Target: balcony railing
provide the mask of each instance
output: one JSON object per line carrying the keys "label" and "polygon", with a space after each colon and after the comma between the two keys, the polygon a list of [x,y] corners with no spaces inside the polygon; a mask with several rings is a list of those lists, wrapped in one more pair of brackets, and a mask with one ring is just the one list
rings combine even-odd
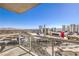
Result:
{"label": "balcony railing", "polygon": [[25,42],[24,40],[24,43],[20,44],[27,49],[31,52],[31,51],[35,53],[39,56],[73,56],[71,55],[78,56],[79,54],[79,41],[75,40],[66,40],[62,38],[58,37],[46,36],[30,35],[25,38],[27,38]]}

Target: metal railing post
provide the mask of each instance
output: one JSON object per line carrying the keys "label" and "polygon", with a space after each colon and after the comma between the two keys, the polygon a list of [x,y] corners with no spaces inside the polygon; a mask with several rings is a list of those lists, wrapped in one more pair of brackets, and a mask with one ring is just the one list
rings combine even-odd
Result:
{"label": "metal railing post", "polygon": [[31,49],[31,42],[32,44],[31,39],[32,39],[30,35],[29,40],[30,38],[30,51]]}
{"label": "metal railing post", "polygon": [[19,42],[19,45],[21,45],[20,36],[19,34],[19,40],[18,38]]}
{"label": "metal railing post", "polygon": [[55,39],[51,39],[52,41],[51,40],[52,44],[52,56],[55,56],[54,45],[55,47]]}

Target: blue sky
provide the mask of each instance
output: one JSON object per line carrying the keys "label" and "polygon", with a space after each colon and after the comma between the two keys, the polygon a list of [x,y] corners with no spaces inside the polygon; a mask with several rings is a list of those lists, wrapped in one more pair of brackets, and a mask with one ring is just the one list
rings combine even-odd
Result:
{"label": "blue sky", "polygon": [[74,3],[76,4],[64,4],[50,3],[43,3],[45,4],[41,4],[33,8],[32,9],[20,14],[7,10],[3,8],[0,8],[0,28],[4,27],[19,28],[38,28],[39,25],[42,25],[46,24],[48,28],[49,27],[61,27],[61,25],[66,24],[79,24],[79,4]]}

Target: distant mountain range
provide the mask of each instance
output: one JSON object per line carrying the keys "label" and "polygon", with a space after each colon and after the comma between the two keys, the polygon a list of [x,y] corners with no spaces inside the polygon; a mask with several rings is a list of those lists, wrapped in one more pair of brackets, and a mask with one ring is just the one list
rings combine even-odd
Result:
{"label": "distant mountain range", "polygon": [[21,29],[13,28],[0,28],[0,30],[23,30],[25,29]]}
{"label": "distant mountain range", "polygon": [[31,31],[36,30],[38,29],[24,29],[12,28],[0,28],[0,30],[33,30]]}

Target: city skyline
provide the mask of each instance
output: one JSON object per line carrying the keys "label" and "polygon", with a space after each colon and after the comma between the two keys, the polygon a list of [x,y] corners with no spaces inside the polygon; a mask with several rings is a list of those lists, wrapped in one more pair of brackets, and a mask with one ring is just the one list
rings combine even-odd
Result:
{"label": "city skyline", "polygon": [[35,7],[30,10],[20,14],[18,14],[14,12],[7,10],[3,8],[0,8],[0,28],[2,28],[3,26],[3,28],[7,27],[16,28],[25,28],[23,29],[28,28],[38,28],[39,25],[44,25],[45,23],[47,27],[55,27],[59,28],[63,25],[75,24],[79,24],[79,19],[78,21],[79,17],[79,4],[74,4],[76,3],[72,4],[66,4],[62,3],[64,4],[58,3],[59,4],[55,3],[50,3],[52,4],[46,3],[42,3],[44,4],[41,4]]}

